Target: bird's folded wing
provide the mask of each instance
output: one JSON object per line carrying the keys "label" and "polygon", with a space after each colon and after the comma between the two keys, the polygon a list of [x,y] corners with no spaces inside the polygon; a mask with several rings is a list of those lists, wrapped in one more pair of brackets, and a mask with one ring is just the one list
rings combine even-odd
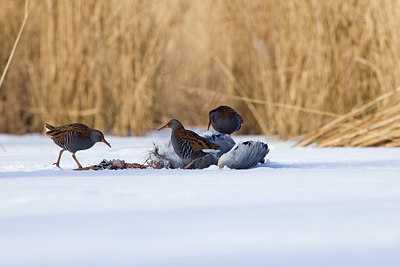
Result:
{"label": "bird's folded wing", "polygon": [[62,143],[64,143],[64,140],[67,134],[73,133],[81,136],[89,138],[90,136],[90,128],[87,126],[83,124],[78,123],[75,123],[71,124],[55,127],[51,130],[45,133],[48,135]]}
{"label": "bird's folded wing", "polygon": [[185,131],[183,135],[181,137],[183,140],[189,143],[193,151],[196,152],[200,151],[204,149],[212,149],[217,148],[220,146],[213,145],[207,140],[201,137],[197,134],[191,131]]}

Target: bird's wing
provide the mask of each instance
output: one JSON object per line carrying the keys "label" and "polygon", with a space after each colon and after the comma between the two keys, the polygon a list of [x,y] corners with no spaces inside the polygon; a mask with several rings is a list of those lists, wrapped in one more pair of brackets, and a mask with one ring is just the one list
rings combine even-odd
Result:
{"label": "bird's wing", "polygon": [[92,130],[87,125],[79,123],[72,123],[74,124],[69,124],[70,131],[75,133],[83,137],[90,138],[90,134]]}
{"label": "bird's wing", "polygon": [[193,151],[196,152],[200,151],[204,149],[216,149],[220,147],[217,145],[212,144],[207,140],[192,131],[186,130],[181,134],[180,138],[183,142],[187,142],[190,146]]}
{"label": "bird's wing", "polygon": [[239,119],[241,124],[242,122],[243,124],[243,120],[241,116],[232,108],[228,106],[221,106],[221,117],[226,118],[232,118],[233,116],[237,116]]}
{"label": "bird's wing", "polygon": [[79,123],[71,123],[73,124],[64,125],[56,127],[55,128],[54,126],[52,130],[46,132],[46,134],[50,136],[54,139],[55,139],[61,143],[64,143],[65,136],[71,133],[82,136],[83,137],[89,138],[91,129],[87,126],[83,124]]}

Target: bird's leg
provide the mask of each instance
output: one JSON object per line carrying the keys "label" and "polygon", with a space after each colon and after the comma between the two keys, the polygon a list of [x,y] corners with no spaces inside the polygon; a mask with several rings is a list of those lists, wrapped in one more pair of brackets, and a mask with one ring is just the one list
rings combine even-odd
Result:
{"label": "bird's leg", "polygon": [[55,165],[60,168],[59,164],[61,157],[61,156],[65,150],[66,149],[62,149],[59,154],[59,155],[58,159],[56,163],[53,163],[53,165]]}
{"label": "bird's leg", "polygon": [[82,169],[83,167],[82,166],[78,161],[75,155],[75,153],[73,153],[72,156],[74,160],[75,160],[79,167],[78,169]]}
{"label": "bird's leg", "polygon": [[185,169],[189,168],[194,162],[196,160],[192,160],[191,164],[190,162],[186,167],[183,168]]}
{"label": "bird's leg", "polygon": [[197,168],[197,169],[201,169],[201,166],[203,158],[200,158],[199,164]]}

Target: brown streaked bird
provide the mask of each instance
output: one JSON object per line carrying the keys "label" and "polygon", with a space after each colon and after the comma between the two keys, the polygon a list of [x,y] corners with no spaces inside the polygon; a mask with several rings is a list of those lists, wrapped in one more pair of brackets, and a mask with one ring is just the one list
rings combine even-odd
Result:
{"label": "brown streaked bird", "polygon": [[72,156],[78,165],[78,169],[82,169],[82,165],[78,161],[75,155],[76,152],[80,150],[85,150],[90,148],[97,142],[103,142],[111,148],[110,144],[106,141],[102,132],[89,128],[87,125],[79,123],[74,123],[55,127],[47,123],[46,122],[45,127],[49,130],[45,133],[50,136],[54,143],[61,147],[62,149],[59,154],[57,162],[53,164],[60,168],[59,165],[62,153],[67,150],[72,153]]}
{"label": "brown streaked bird", "polygon": [[203,158],[209,155],[209,153],[216,152],[219,146],[211,143],[207,140],[194,132],[189,130],[186,130],[180,122],[175,119],[171,119],[165,126],[161,127],[158,131],[167,128],[172,128],[171,140],[173,148],[175,152],[180,158],[193,160],[183,169],[189,168],[195,160],[200,159],[199,163],[198,168],[200,168]]}
{"label": "brown streaked bird", "polygon": [[230,135],[234,132],[239,130],[240,129],[243,122],[243,120],[241,116],[232,108],[228,106],[219,106],[218,108],[214,109],[209,112],[209,122],[207,130],[209,130],[210,126],[212,125],[215,130],[221,133]]}

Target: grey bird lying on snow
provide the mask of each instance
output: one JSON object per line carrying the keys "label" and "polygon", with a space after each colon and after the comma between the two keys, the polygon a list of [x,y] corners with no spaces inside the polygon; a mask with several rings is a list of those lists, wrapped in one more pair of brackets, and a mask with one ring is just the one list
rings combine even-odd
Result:
{"label": "grey bird lying on snow", "polygon": [[228,152],[224,154],[219,158],[218,163],[218,167],[222,168],[226,166],[232,169],[246,169],[254,166],[263,161],[265,157],[269,152],[269,149],[267,144],[257,141],[244,141],[246,142],[241,142],[237,144]]}

